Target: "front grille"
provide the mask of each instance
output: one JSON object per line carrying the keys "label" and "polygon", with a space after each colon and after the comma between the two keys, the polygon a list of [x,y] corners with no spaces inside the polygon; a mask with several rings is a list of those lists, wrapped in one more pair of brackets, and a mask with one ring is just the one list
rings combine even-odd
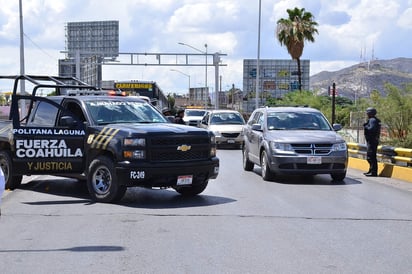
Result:
{"label": "front grille", "polygon": [[292,147],[296,153],[300,154],[309,155],[328,155],[331,151],[333,144],[292,144]]}
{"label": "front grille", "polygon": [[332,170],[341,170],[345,169],[345,165],[344,164],[332,163],[315,164],[297,163],[286,163],[288,164],[283,164],[279,165],[279,168],[282,169],[297,170],[295,169],[308,170],[323,170],[327,169]]}
{"label": "front grille", "polygon": [[239,135],[239,133],[222,133],[222,136],[226,138],[237,138]]}
{"label": "front grille", "polygon": [[[210,156],[210,149],[209,136],[195,136],[191,137],[183,136],[175,136],[168,136],[156,137],[152,138],[148,143],[148,147],[147,156],[149,161],[154,162],[186,161],[203,160],[207,160]],[[186,151],[178,150],[178,146],[179,147],[184,145],[191,149],[186,149]]]}

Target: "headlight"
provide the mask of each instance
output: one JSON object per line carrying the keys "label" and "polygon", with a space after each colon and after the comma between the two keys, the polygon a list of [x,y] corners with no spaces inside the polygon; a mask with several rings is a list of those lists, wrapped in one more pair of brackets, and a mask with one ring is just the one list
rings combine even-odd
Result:
{"label": "headlight", "polygon": [[146,154],[144,150],[125,150],[127,151],[123,151],[123,155],[125,159],[132,159],[139,160],[144,159],[146,158],[145,154]]}
{"label": "headlight", "polygon": [[270,142],[270,143],[272,150],[289,151],[293,151],[293,149],[291,145],[292,144],[282,143],[274,142]]}
{"label": "headlight", "polygon": [[145,138],[125,138],[124,141],[124,146],[136,146],[145,147],[146,145],[146,143]]}
{"label": "headlight", "polygon": [[216,139],[214,135],[210,136],[210,141],[212,145],[215,145],[216,143]]}
{"label": "headlight", "polygon": [[213,133],[212,133],[210,137],[211,148],[210,151],[210,157],[215,157],[216,155],[216,139]]}
{"label": "headlight", "polygon": [[220,137],[221,135],[222,134],[218,131],[213,131],[213,132],[216,137]]}
{"label": "headlight", "polygon": [[347,150],[347,146],[346,143],[342,142],[344,143],[338,143],[333,145],[332,150],[333,151],[345,151]]}

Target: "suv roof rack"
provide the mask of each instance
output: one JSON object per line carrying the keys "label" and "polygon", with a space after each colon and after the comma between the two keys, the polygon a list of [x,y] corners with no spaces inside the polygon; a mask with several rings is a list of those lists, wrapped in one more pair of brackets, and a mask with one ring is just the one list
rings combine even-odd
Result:
{"label": "suv roof rack", "polygon": [[33,84],[34,87],[31,93],[33,97],[39,88],[55,88],[56,95],[65,95],[64,91],[67,91],[68,89],[95,90],[100,90],[96,87],[88,84],[74,77],[66,76],[52,76],[30,75],[14,75],[12,76],[0,76],[0,79],[7,79],[14,80],[13,91],[14,96],[17,92],[18,84],[23,81],[27,81]]}

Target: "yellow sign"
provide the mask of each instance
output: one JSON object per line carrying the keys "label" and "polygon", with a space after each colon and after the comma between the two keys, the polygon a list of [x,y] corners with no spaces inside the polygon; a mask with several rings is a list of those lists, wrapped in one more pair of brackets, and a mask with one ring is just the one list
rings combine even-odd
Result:
{"label": "yellow sign", "polygon": [[150,89],[152,88],[152,84],[150,83],[115,83],[115,88],[120,89]]}

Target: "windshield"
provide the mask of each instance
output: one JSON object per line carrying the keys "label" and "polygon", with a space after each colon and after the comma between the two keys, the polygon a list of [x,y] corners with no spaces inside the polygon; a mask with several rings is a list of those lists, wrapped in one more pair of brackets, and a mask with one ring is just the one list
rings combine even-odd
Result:
{"label": "windshield", "polygon": [[91,116],[93,120],[96,124],[101,125],[117,123],[164,123],[168,122],[164,117],[149,104],[141,102],[135,101],[130,101],[101,100],[97,101],[92,101],[86,102],[86,107]]}
{"label": "windshield", "polygon": [[223,124],[235,124],[242,125],[245,123],[243,118],[242,118],[240,114],[236,113],[216,113],[212,115],[210,120],[210,124],[218,125]]}
{"label": "windshield", "polygon": [[204,110],[187,110],[186,108],[185,112],[185,116],[198,116],[203,117],[205,115],[206,111]]}
{"label": "windshield", "polygon": [[321,113],[313,112],[274,112],[268,113],[267,122],[267,126],[269,130],[331,130],[331,126],[326,119]]}

